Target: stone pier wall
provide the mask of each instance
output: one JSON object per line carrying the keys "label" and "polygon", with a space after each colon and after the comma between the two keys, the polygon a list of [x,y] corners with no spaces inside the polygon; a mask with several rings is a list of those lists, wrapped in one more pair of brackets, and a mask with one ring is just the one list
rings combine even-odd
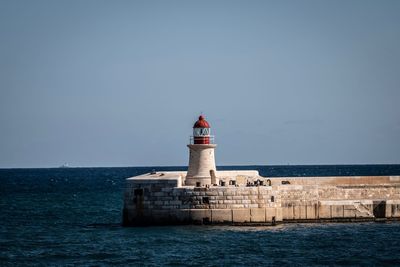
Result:
{"label": "stone pier wall", "polygon": [[[266,178],[257,176],[253,173],[237,173],[229,179],[228,171],[225,176],[229,180],[242,181],[236,185],[200,187],[183,186],[183,178],[185,173],[161,173],[144,175],[127,179],[127,184],[124,201],[124,225],[179,224],[271,224],[283,222],[316,221],[344,221],[385,219],[400,219],[400,181],[397,176],[363,177],[309,177],[295,178],[291,177],[273,178],[267,179],[272,181],[270,186]],[[254,182],[262,179],[266,180],[262,186],[246,186],[248,181]]]}
{"label": "stone pier wall", "polygon": [[246,223],[274,223],[282,220],[282,216],[279,197],[276,196],[276,192],[270,186],[256,187],[238,187],[234,186],[224,187],[201,187],[177,186],[178,181],[170,180],[159,183],[152,180],[133,180],[128,183],[125,194],[124,215],[124,224],[178,224],[193,223],[197,224],[208,223],[216,224],[221,223],[237,224]]}
{"label": "stone pier wall", "polygon": [[392,184],[381,185],[375,184],[370,185],[340,185],[336,186],[330,185],[285,185],[277,186],[281,200],[281,204],[284,221],[292,221],[327,219],[337,220],[344,219],[354,220],[358,219],[375,218],[400,218],[400,185]]}

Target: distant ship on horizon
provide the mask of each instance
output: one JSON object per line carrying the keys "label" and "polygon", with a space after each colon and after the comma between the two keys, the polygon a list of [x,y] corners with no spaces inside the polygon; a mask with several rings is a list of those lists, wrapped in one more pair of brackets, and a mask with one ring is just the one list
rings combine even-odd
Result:
{"label": "distant ship on horizon", "polygon": [[67,163],[65,163],[63,164],[58,168],[70,168],[69,164]]}

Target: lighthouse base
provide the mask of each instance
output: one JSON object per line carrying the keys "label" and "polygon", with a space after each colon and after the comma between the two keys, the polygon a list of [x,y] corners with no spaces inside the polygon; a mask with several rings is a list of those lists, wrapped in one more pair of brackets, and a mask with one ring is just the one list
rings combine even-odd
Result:
{"label": "lighthouse base", "polygon": [[216,168],[215,163],[214,150],[216,146],[215,144],[190,144],[188,146],[190,154],[189,159],[189,163],[187,175],[185,184],[193,186],[201,186],[215,184],[216,182]]}

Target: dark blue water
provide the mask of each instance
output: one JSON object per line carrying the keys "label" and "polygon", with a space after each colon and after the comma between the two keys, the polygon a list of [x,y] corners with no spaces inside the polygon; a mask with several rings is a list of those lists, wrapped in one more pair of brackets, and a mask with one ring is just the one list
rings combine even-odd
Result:
{"label": "dark blue water", "polygon": [[[123,195],[124,178],[151,171],[153,167],[143,168],[79,168],[57,169],[0,169],[0,266],[47,265],[76,265],[97,266],[108,265],[133,266],[182,265],[205,266],[279,266],[342,265],[365,266],[384,265],[393,266],[400,265],[400,223],[307,224],[293,224],[270,227],[189,226],[165,227],[125,228],[120,226]],[[223,167],[219,169],[258,169],[263,176],[319,176],[342,175],[400,175],[400,165],[348,166],[269,166]],[[158,170],[185,170],[181,167],[155,167]]]}

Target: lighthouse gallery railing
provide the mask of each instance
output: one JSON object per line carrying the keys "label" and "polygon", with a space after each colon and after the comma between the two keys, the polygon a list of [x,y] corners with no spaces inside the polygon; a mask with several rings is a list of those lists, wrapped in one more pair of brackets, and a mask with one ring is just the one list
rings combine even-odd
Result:
{"label": "lighthouse gallery railing", "polygon": [[215,144],[215,136],[213,135],[209,135],[211,136],[190,136],[189,144]]}

